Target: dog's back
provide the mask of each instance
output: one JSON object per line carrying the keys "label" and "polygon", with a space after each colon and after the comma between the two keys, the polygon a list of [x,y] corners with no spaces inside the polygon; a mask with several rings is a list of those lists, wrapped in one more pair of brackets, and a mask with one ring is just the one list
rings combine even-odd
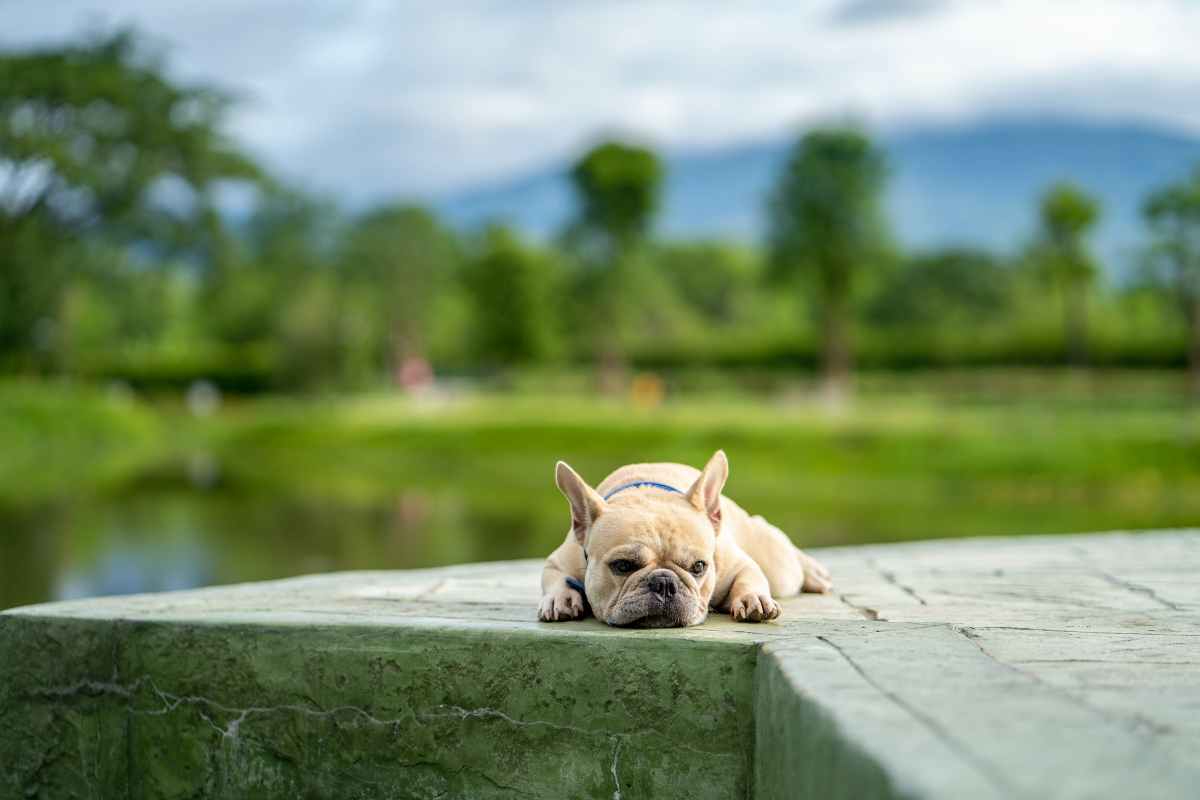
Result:
{"label": "dog's back", "polygon": [[[730,540],[721,541],[727,533],[734,544],[756,563],[767,577],[773,595],[777,597],[791,596],[800,592],[805,582],[804,558],[786,534],[759,515],[752,516],[727,496],[722,494],[722,536],[717,543],[728,545]],[[596,488],[603,498],[622,486],[644,482],[662,483],[684,493],[700,475],[700,470],[685,464],[664,462],[623,465],[606,477]]]}

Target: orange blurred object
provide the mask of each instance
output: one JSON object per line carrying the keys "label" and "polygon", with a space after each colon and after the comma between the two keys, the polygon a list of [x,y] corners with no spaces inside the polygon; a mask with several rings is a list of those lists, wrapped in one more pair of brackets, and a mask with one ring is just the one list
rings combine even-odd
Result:
{"label": "orange blurred object", "polygon": [[665,384],[661,377],[654,373],[639,373],[633,379],[630,389],[630,399],[634,406],[643,409],[654,409],[661,405],[665,397]]}

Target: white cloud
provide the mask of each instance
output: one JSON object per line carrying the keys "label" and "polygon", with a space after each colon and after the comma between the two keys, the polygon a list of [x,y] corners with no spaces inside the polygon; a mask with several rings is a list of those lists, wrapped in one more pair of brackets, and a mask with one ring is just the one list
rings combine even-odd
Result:
{"label": "white cloud", "polygon": [[739,4],[712,2],[503,3],[461,0],[447,7],[418,2],[309,2],[212,0],[204,4],[159,0],[61,0],[52,4],[0,4],[0,42],[11,46],[78,33],[88,22],[133,23],[170,44],[172,68],[180,75],[227,84],[247,98],[231,119],[232,132],[276,168],[311,185],[354,197],[431,191],[500,177],[568,155],[600,130],[624,130],[670,148],[712,146],[778,134],[816,118],[851,115],[882,126],[995,114],[1045,113],[1131,118],[1200,131],[1200,6],[1185,0],[991,0],[896,0]]}

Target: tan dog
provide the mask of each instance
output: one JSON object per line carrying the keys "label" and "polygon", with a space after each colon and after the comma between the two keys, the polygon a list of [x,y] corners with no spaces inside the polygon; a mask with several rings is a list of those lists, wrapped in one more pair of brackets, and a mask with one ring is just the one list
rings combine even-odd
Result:
{"label": "tan dog", "polygon": [[788,536],[759,516],[752,516],[721,493],[730,471],[724,451],[717,451],[702,471],[684,465],[667,463],[629,465],[617,469],[594,490],[563,461],[556,465],[556,483],[570,503],[572,524],[565,541],[548,557],[543,573],[539,620],[550,621],[581,619],[590,610],[608,625],[662,627],[697,625],[705,620],[709,607],[730,613],[734,620],[756,622],[777,618],[781,610],[773,598],[831,589],[829,570],[794,546]]}

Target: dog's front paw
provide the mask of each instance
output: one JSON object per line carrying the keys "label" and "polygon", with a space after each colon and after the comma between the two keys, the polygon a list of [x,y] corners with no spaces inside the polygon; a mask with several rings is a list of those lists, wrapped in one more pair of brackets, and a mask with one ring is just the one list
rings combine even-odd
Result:
{"label": "dog's front paw", "polygon": [[579,592],[572,588],[565,586],[556,591],[546,593],[541,600],[538,615],[539,620],[549,622],[574,620],[583,618],[585,614],[585,607],[582,596]]}
{"label": "dog's front paw", "polygon": [[733,620],[738,621],[760,622],[777,618],[781,612],[779,605],[767,594],[761,594],[750,592],[733,599],[730,606],[730,613]]}

